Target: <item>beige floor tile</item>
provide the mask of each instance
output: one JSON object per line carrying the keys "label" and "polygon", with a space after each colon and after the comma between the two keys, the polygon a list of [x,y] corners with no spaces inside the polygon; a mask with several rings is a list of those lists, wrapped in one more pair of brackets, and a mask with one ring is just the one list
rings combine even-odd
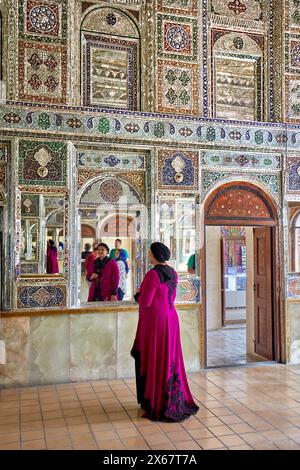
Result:
{"label": "beige floor tile", "polygon": [[150,446],[151,450],[175,450],[176,448],[174,444],[171,441],[163,443]]}
{"label": "beige floor tile", "polygon": [[213,434],[218,437],[221,436],[231,435],[234,434],[234,431],[227,426],[223,425],[220,426],[215,426],[209,427],[209,431]]}
{"label": "beige floor tile", "polygon": [[167,432],[165,433],[168,438],[172,442],[176,445],[177,442],[182,442],[187,440],[187,441],[191,440],[191,437],[189,433],[182,429],[182,430],[170,432]]}
{"label": "beige floor tile", "polygon": [[178,442],[177,441],[175,445],[176,449],[181,450],[199,450],[201,449],[199,445],[196,441],[192,440],[186,440],[184,441]]}
{"label": "beige floor tile", "polygon": [[197,440],[197,442],[203,450],[211,450],[224,447],[224,444],[218,439],[214,437],[213,438],[203,439],[201,439]]}
{"label": "beige floor tile", "polygon": [[98,448],[102,450],[123,450],[124,448],[124,446],[120,439],[114,439],[116,440],[112,440],[104,441],[100,443],[98,443]]}
{"label": "beige floor tile", "polygon": [[230,435],[226,436],[221,436],[219,437],[223,444],[227,446],[227,447],[231,447],[240,445],[244,445],[245,443],[239,436],[235,435]]}
{"label": "beige floor tile", "polygon": [[18,442],[2,444],[0,444],[0,451],[3,450],[17,450],[21,449],[21,444],[18,440]]}
{"label": "beige floor tile", "polygon": [[21,434],[21,440],[24,441],[29,441],[39,439],[43,439],[44,437],[44,431],[42,430],[33,430],[31,431],[23,431]]}
{"label": "beige floor tile", "polygon": [[4,433],[0,434],[0,444],[6,444],[14,442],[19,442],[20,440],[20,433],[18,432],[14,432],[5,434]]}
{"label": "beige floor tile", "polygon": [[191,436],[192,438],[197,440],[198,439],[212,438],[215,436],[206,428],[202,428],[200,429],[192,429],[188,430],[188,432]]}
{"label": "beige floor tile", "polygon": [[119,439],[119,436],[116,431],[112,430],[109,430],[105,431],[99,431],[93,432],[94,435],[96,440],[101,442],[107,440],[114,440]]}
{"label": "beige floor tile", "polygon": [[34,440],[22,442],[22,449],[25,450],[41,450],[46,449],[46,443],[44,439],[36,439],[38,440]]}

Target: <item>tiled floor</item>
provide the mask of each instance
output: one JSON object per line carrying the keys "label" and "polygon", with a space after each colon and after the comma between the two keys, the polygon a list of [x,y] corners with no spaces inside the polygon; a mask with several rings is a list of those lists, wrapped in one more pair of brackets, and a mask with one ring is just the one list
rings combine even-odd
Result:
{"label": "tiled floor", "polygon": [[219,330],[208,331],[207,336],[207,363],[208,367],[220,367],[232,365],[240,365],[255,362],[246,353],[246,325],[231,325]]}
{"label": "tiled floor", "polygon": [[182,423],[165,423],[153,422],[141,417],[141,413],[136,403],[134,379],[86,382],[25,388],[3,389],[0,393],[0,449],[168,449],[300,449],[300,366],[288,366],[277,364],[271,365],[240,367],[210,370],[188,375],[192,392],[200,407],[198,414]]}

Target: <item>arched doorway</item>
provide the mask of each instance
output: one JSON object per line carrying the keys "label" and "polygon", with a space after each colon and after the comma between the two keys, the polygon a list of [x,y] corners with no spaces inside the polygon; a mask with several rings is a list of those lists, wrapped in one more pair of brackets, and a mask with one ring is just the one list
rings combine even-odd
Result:
{"label": "arched doorway", "polygon": [[[279,289],[280,269],[278,259],[278,224],[276,207],[271,197],[258,186],[247,182],[234,182],[221,185],[209,194],[204,205],[204,244],[202,252],[202,276],[203,310],[202,325],[205,336],[203,355],[205,366],[212,367],[238,365],[249,362],[281,360],[280,343]],[[244,311],[245,326],[233,319],[230,325],[224,325],[224,311],[228,312],[232,309],[235,313]],[[245,236],[236,237],[238,231]]]}

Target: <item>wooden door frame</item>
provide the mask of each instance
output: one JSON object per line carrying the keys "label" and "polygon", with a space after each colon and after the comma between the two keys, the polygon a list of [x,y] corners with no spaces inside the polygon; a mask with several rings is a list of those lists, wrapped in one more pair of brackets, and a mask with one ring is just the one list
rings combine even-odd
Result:
{"label": "wooden door frame", "polygon": [[[276,206],[269,196],[259,187],[247,182],[234,182],[221,185],[216,188],[209,194],[204,203],[204,237],[201,252],[201,265],[202,303],[200,324],[203,329],[201,336],[203,342],[200,346],[200,356],[203,361],[203,367],[207,369],[207,306],[206,283],[206,226],[246,226],[250,227],[261,226],[267,226],[271,227],[271,241],[272,259],[271,261],[272,279],[273,326],[274,361],[279,362],[283,362],[283,356],[281,330],[280,305],[281,307],[280,289],[281,271],[279,259],[280,250],[278,216]],[[206,220],[206,209],[222,188],[236,188],[237,186],[246,190],[249,188],[255,188],[255,192],[260,196],[270,209],[270,213],[274,216],[272,220],[258,220],[242,218],[233,221],[215,218],[215,220]]]}

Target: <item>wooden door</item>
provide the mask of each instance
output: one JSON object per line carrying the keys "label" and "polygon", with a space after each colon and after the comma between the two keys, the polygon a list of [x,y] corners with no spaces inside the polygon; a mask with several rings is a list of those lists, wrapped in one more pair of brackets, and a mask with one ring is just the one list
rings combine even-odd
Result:
{"label": "wooden door", "polygon": [[263,227],[261,228],[254,228],[254,316],[255,340],[255,352],[268,360],[274,360],[273,332],[274,328],[273,322],[272,279],[272,254],[271,231],[271,227]]}
{"label": "wooden door", "polygon": [[221,237],[220,244],[221,264],[221,305],[222,313],[221,311],[222,317],[221,319],[222,323],[222,327],[226,326],[225,325],[226,318],[225,299],[226,301],[225,294],[225,262],[224,258],[225,250],[225,239]]}

